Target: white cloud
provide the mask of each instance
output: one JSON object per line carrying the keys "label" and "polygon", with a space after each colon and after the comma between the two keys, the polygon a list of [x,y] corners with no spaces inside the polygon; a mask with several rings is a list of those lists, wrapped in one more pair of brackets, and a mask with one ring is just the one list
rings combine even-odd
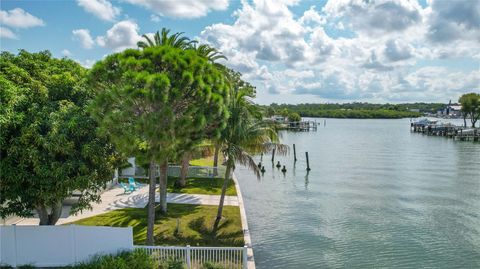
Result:
{"label": "white cloud", "polygon": [[81,65],[86,68],[91,68],[96,62],[96,60],[89,59],[83,60],[74,59],[74,61],[75,61]]}
{"label": "white cloud", "polygon": [[432,11],[429,18],[430,22],[428,34],[428,37],[432,42],[447,43],[458,40],[469,40],[479,42],[480,38],[480,1],[469,0],[441,1],[433,1],[431,7]]}
{"label": "white cloud", "polygon": [[68,57],[72,56],[72,53],[67,49],[63,49],[65,50],[62,50],[61,54],[66,57]]}
{"label": "white cloud", "polygon": [[[479,71],[472,72],[467,69],[459,71],[448,67],[448,61],[442,63],[446,67],[425,69],[416,66],[417,61],[448,58],[453,57],[480,59],[479,40],[470,31],[480,31],[472,26],[479,17],[471,10],[467,18],[461,18],[462,11],[456,15],[442,14],[464,28],[457,28],[463,38],[439,45],[432,45],[428,35],[434,21],[441,12],[436,6],[423,8],[414,0],[382,0],[374,1],[352,0],[330,0],[321,11],[312,6],[296,17],[291,10],[291,3],[268,0],[255,0],[242,2],[242,7],[234,13],[235,21],[229,24],[223,23],[212,24],[204,29],[199,36],[200,41],[212,44],[228,57],[227,65],[243,73],[243,77],[258,87],[259,96],[264,99],[259,102],[270,102],[300,94],[330,100],[371,100],[383,102],[388,101],[436,101],[450,98],[464,91],[479,90],[480,80]],[[349,37],[327,35],[327,28],[341,31],[350,33]],[[450,4],[453,10],[463,10],[464,5]],[[464,40],[476,40],[476,47]]]}
{"label": "white cloud", "polygon": [[90,49],[93,48],[94,42],[90,34],[90,31],[87,29],[77,29],[72,31],[73,36],[74,40],[75,40],[79,41],[82,47],[86,49]]}
{"label": "white cloud", "polygon": [[109,1],[105,0],[77,0],[78,5],[80,6],[86,11],[93,14],[97,17],[103,20],[108,21],[114,21],[117,16],[121,13],[120,9],[112,5]]}
{"label": "white cloud", "polygon": [[165,0],[161,1],[151,0],[125,0],[132,4],[138,5],[148,9],[162,16],[174,17],[179,18],[197,18],[205,16],[212,11],[217,11],[226,10],[229,4],[229,0]]}
{"label": "white cloud", "polygon": [[330,18],[347,18],[354,29],[354,30],[365,33],[372,36],[378,36],[386,33],[397,32],[402,32],[421,23],[422,19],[422,9],[417,0],[392,0],[388,1],[384,0],[376,1],[350,0],[338,0],[334,1],[328,1],[323,10]]}
{"label": "white cloud", "polygon": [[161,19],[158,15],[152,14],[151,16],[150,14],[150,19],[152,22],[156,22],[157,23],[161,21]]}
{"label": "white cloud", "polygon": [[9,29],[5,27],[0,27],[0,37],[3,38],[14,39],[18,39],[18,36]]}
{"label": "white cloud", "polygon": [[135,22],[128,20],[117,22],[112,28],[107,31],[105,36],[100,36],[96,38],[96,43],[100,46],[109,48],[116,52],[121,51],[127,48],[135,48],[137,42],[141,40],[141,37],[138,33],[139,27]]}
{"label": "white cloud", "polygon": [[0,10],[0,23],[14,28],[29,28],[37,26],[43,26],[45,25],[44,21],[36,17],[31,14],[20,8],[16,8],[11,10],[7,11]]}

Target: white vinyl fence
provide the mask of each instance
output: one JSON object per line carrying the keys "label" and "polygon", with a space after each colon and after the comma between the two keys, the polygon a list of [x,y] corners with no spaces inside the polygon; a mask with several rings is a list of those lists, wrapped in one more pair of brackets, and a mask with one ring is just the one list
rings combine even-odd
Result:
{"label": "white vinyl fence", "polygon": [[13,266],[29,264],[39,267],[56,267],[69,265],[88,260],[95,255],[100,254],[113,254],[123,250],[129,250],[133,249],[133,235],[131,227],[122,228],[69,225],[67,226],[0,226],[0,264],[7,264]]}
{"label": "white vinyl fence", "polygon": [[158,261],[175,260],[182,260],[189,269],[201,268],[207,262],[221,265],[225,268],[247,268],[247,247],[204,247],[148,246],[133,246],[133,236],[132,227],[109,227],[70,225],[62,226],[12,226],[0,226],[0,265],[7,265],[16,266],[29,264],[38,267],[57,267],[66,266],[90,260],[95,255],[115,254],[124,250],[143,249]]}
{"label": "white vinyl fence", "polygon": [[146,250],[150,255],[159,261],[172,260],[179,260],[184,262],[188,269],[193,269],[202,268],[202,265],[208,262],[220,265],[224,268],[240,269],[247,268],[247,247],[193,247],[189,246],[183,247],[161,246],[136,246],[134,247]]}

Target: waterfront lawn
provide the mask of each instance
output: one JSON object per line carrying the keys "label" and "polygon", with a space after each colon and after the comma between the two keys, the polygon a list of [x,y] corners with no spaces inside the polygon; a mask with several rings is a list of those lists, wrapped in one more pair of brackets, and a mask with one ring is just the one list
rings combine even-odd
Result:
{"label": "waterfront lawn", "polygon": [[[233,206],[224,206],[223,213],[224,218],[221,223],[216,237],[211,232],[218,208],[217,206],[201,205],[177,204],[170,203],[168,206],[168,213],[162,216],[157,205],[155,228],[155,245],[170,245],[183,246],[187,245],[196,246],[243,246],[244,244],[239,207]],[[134,244],[139,245],[144,245],[146,240],[147,220],[147,208],[127,208],[115,210],[106,213],[76,221],[74,224],[92,226],[133,227]],[[176,232],[177,223],[177,219],[180,221],[179,232]]]}
{"label": "waterfront lawn", "polygon": [[[186,187],[182,188],[175,188],[174,183],[177,178],[169,177],[168,182],[168,187],[167,191],[171,193],[179,193],[198,194],[217,195],[221,195],[221,191],[223,184],[223,178],[187,178],[187,183]],[[228,187],[226,193],[226,195],[236,196],[235,184],[233,180],[229,180]]]}
{"label": "waterfront lawn", "polygon": [[[207,166],[212,167],[213,165],[213,163],[214,155],[203,158],[202,158],[190,160],[189,164],[192,166]],[[218,165],[221,165],[224,161],[222,154],[219,154],[218,161]]]}

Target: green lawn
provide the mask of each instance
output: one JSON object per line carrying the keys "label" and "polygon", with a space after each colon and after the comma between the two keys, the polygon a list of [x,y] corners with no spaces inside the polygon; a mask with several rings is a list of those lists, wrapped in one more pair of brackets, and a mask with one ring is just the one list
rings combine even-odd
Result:
{"label": "green lawn", "polygon": [[[223,182],[223,178],[187,178],[187,186],[184,188],[174,188],[174,183],[177,178],[173,177],[168,177],[168,187],[167,191],[170,193],[178,193],[199,194],[216,195],[220,195]],[[230,180],[227,190],[226,195],[236,196],[236,190],[234,181]],[[148,184],[148,179],[138,178],[137,177],[136,181],[144,184]],[[127,183],[129,179],[122,179],[119,181]]]}
{"label": "green lawn", "polygon": [[[168,214],[162,215],[157,210],[155,228],[155,245],[178,245],[205,246],[244,246],[239,207],[231,206],[225,206],[223,212],[224,219],[222,221],[216,237],[210,232],[213,225],[217,210],[217,206],[178,204],[168,204]],[[124,227],[133,226],[134,244],[141,245],[145,244],[146,237],[147,215],[147,208],[140,209],[136,208],[126,208],[79,220],[73,223],[80,225]],[[177,219],[180,221],[180,232],[176,233]]]}
{"label": "green lawn", "polygon": [[[220,195],[223,183],[223,178],[187,178],[187,186],[184,188],[174,188],[174,183],[177,178],[168,178],[168,192],[173,193],[203,194],[214,195]],[[236,196],[236,191],[234,181],[230,180],[227,188],[226,195]]]}

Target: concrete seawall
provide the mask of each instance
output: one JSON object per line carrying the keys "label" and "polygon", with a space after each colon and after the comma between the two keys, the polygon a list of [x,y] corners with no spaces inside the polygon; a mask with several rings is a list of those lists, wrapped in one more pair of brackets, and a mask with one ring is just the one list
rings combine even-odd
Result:
{"label": "concrete seawall", "polygon": [[244,235],[244,240],[247,247],[247,253],[248,259],[247,268],[250,269],[255,269],[255,265],[254,258],[252,243],[250,235],[250,231],[248,225],[244,203],[241,191],[238,180],[235,174],[236,173],[232,173],[232,179],[234,180],[237,194],[239,207],[240,211],[242,227]]}

